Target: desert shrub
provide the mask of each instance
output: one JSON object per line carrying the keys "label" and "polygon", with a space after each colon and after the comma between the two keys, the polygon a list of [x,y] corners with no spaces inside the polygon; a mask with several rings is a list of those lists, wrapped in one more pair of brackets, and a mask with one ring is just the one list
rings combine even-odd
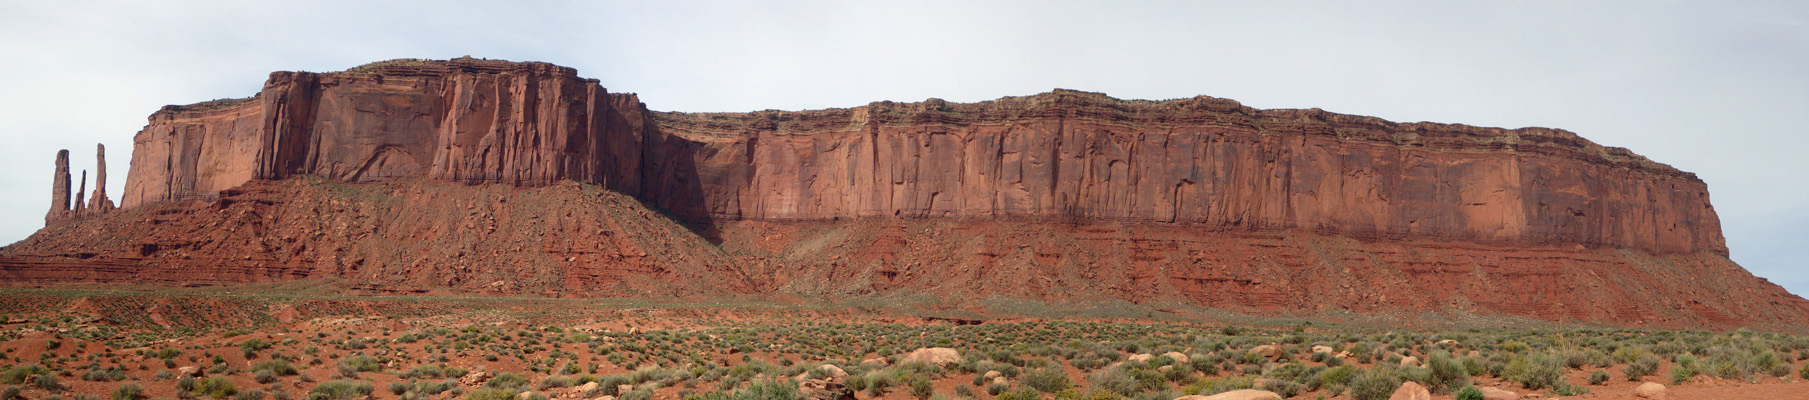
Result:
{"label": "desert shrub", "polygon": [[127,383],[118,387],[111,395],[111,400],[135,400],[142,396],[145,388],[135,383]]}
{"label": "desert shrub", "polygon": [[504,389],[488,388],[480,388],[467,393],[463,400],[517,400],[517,392],[513,392]]}
{"label": "desert shrub", "polygon": [[[519,374],[506,372],[498,374],[485,382],[484,387],[513,390],[518,392],[525,388],[528,382],[526,378]],[[627,384],[626,381],[621,384]]]}
{"label": "desert shrub", "polygon": [[[370,395],[374,390],[374,386],[370,383],[348,380],[337,380],[319,384],[309,391],[308,400],[352,400]],[[506,400],[514,400],[515,393],[506,393]]]}
{"label": "desert shrub", "polygon": [[1679,385],[1694,377],[1700,373],[1697,366],[1693,363],[1687,365],[1683,363],[1679,363],[1672,367],[1670,371],[1671,385]]}
{"label": "desert shrub", "polygon": [[375,358],[367,356],[355,356],[342,359],[340,363],[342,370],[348,367],[357,372],[376,372],[382,369],[381,363]]}
{"label": "desert shrub", "polygon": [[909,381],[910,390],[912,395],[919,399],[928,399],[933,393],[933,387],[930,381],[920,376],[913,376]]}
{"label": "desert shrub", "polygon": [[1593,385],[1602,385],[1609,379],[1609,375],[1607,371],[1598,369],[1591,372],[1587,379],[1588,384]]}
{"label": "desert shrub", "polygon": [[404,382],[397,381],[399,382],[392,382],[388,387],[389,392],[395,395],[401,395],[408,392],[411,386]]}
{"label": "desert shrub", "polygon": [[575,382],[574,378],[563,376],[548,376],[541,381],[536,387],[536,390],[545,390],[553,388],[561,388],[573,386]]}
{"label": "desert shrub", "polygon": [[61,391],[67,388],[66,386],[60,383],[54,374],[45,373],[34,376],[31,381],[33,386],[49,391],[54,392]]}
{"label": "desert shrub", "polygon": [[21,394],[22,388],[15,386],[7,386],[4,390],[0,390],[0,400],[19,400],[24,398]]}
{"label": "desert shrub", "polygon": [[30,376],[37,375],[46,374],[50,371],[42,366],[33,364],[11,368],[0,374],[0,384],[24,384]]}
{"label": "desert shrub", "polygon": [[125,380],[128,378],[123,371],[117,367],[101,369],[98,368],[89,370],[82,375],[82,379],[86,381],[104,382]]}
{"label": "desert shrub", "polygon": [[1402,384],[1402,380],[1396,372],[1385,367],[1378,367],[1365,370],[1353,376],[1348,386],[1349,393],[1352,398],[1358,400],[1375,400],[1388,399],[1393,393]]}
{"label": "desert shrub", "polygon": [[1456,392],[1455,397],[1454,395],[1455,400],[1483,400],[1484,396],[1480,390],[1473,386],[1468,386]]}
{"label": "desert shrub", "polygon": [[273,374],[280,375],[296,375],[300,372],[287,361],[282,359],[277,359],[259,363],[253,366],[251,370],[255,372],[262,371],[268,371]]}
{"label": "desert shrub", "polygon": [[1520,357],[1509,363],[1504,374],[1506,378],[1519,384],[1525,389],[1540,389],[1551,388],[1562,379],[1563,367],[1560,360],[1545,354]]}
{"label": "desert shrub", "polygon": [[253,390],[244,391],[233,397],[234,400],[261,400],[265,397],[265,393],[260,390],[253,389]]}
{"label": "desert shrub", "polygon": [[234,395],[238,394],[238,390],[233,382],[223,377],[214,376],[205,378],[200,380],[196,383],[192,392],[197,395],[210,397],[216,400],[223,400]]}
{"label": "desert shrub", "polygon": [[1657,356],[1646,354],[1639,356],[1634,360],[1623,368],[1623,372],[1629,381],[1639,381],[1645,377],[1654,374],[1658,367],[1660,360]]}
{"label": "desert shrub", "polygon": [[1459,362],[1440,350],[1430,355],[1427,364],[1429,374],[1425,382],[1431,392],[1437,394],[1444,394],[1468,385],[1470,376],[1466,368]]}
{"label": "desert shrub", "polygon": [[257,370],[254,374],[254,380],[259,383],[266,384],[276,381],[278,375],[272,371],[268,370]]}
{"label": "desert shrub", "polygon": [[1021,380],[1025,385],[1045,393],[1054,393],[1072,387],[1072,382],[1070,382],[1065,373],[1060,368],[1041,368],[1028,371],[1022,375]]}
{"label": "desert shrub", "polygon": [[1026,387],[1013,392],[1004,393],[994,397],[994,400],[1040,400],[1040,394],[1034,389]]}
{"label": "desert shrub", "polygon": [[[1286,380],[1274,379],[1266,382],[1257,389],[1275,393],[1284,398],[1290,398],[1296,396],[1304,389],[1304,385],[1293,381]],[[1174,398],[1172,395],[1164,399]]]}

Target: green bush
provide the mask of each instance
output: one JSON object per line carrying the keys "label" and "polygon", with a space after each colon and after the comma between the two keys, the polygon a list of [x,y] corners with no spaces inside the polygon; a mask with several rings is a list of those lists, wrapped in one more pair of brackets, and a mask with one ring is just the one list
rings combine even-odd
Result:
{"label": "green bush", "polygon": [[1461,387],[1469,385],[1470,376],[1466,368],[1459,362],[1440,350],[1430,355],[1426,365],[1429,372],[1428,378],[1425,382],[1428,389],[1435,394],[1444,394],[1449,393]]}
{"label": "green bush", "polygon": [[1552,388],[1561,381],[1564,367],[1560,360],[1547,354],[1540,354],[1520,357],[1509,363],[1504,373],[1508,379],[1519,384],[1525,389],[1541,389]]}
{"label": "green bush", "polygon": [[24,384],[30,376],[37,375],[46,374],[50,371],[42,366],[33,364],[11,368],[0,374],[0,384]]}
{"label": "green bush", "polygon": [[112,393],[111,398],[113,400],[135,400],[142,396],[145,389],[140,385],[133,383],[127,383],[120,386]]}
{"label": "green bush", "polygon": [[199,396],[205,396],[210,397],[216,400],[223,400],[239,393],[234,383],[223,377],[214,376],[205,378],[200,380],[196,383],[192,392]]}
{"label": "green bush", "polygon": [[1473,386],[1463,388],[1456,393],[1454,397],[1457,400],[1483,400],[1484,396],[1480,389]]}
{"label": "green bush", "polygon": [[512,390],[518,393],[524,389],[528,382],[526,378],[519,374],[513,373],[506,372],[498,374],[487,381],[483,386],[490,388],[505,389]]}
{"label": "green bush", "polygon": [[[311,389],[308,395],[308,400],[351,400],[360,398],[370,395],[375,389],[371,383],[349,380],[338,380],[322,383]],[[514,400],[515,393],[507,393],[507,400]]]}
{"label": "green bush", "polygon": [[1659,358],[1650,354],[1645,354],[1639,356],[1634,360],[1623,368],[1623,372],[1629,381],[1640,381],[1645,377],[1656,373],[1660,360]]}
{"label": "green bush", "polygon": [[490,388],[480,388],[467,393],[464,399],[467,400],[517,400],[518,392],[513,392],[504,389]]}
{"label": "green bush", "polygon": [[268,371],[273,374],[280,375],[296,375],[300,372],[287,361],[282,359],[274,359],[276,360],[267,361],[256,364],[250,369],[254,372],[263,371]]}
{"label": "green bush", "polygon": [[1072,387],[1072,384],[1063,371],[1058,367],[1052,368],[1043,368],[1031,370],[1023,374],[1020,378],[1024,385],[1028,386],[1044,393],[1054,393]]}
{"label": "green bush", "polygon": [[1609,375],[1607,371],[1598,369],[1591,372],[1587,379],[1588,384],[1593,385],[1602,385],[1609,379]]}
{"label": "green bush", "polygon": [[1349,384],[1349,393],[1354,400],[1377,400],[1389,398],[1393,393],[1402,384],[1402,380],[1397,372],[1390,370],[1385,367],[1378,367],[1365,370],[1355,375]]}

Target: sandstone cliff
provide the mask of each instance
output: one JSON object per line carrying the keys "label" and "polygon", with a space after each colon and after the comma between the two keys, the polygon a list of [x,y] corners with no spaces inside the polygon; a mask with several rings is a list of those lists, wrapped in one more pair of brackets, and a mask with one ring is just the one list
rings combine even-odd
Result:
{"label": "sandstone cliff", "polygon": [[[24,242],[0,250],[0,277],[22,282],[64,279],[178,281],[202,275],[225,281],[354,277],[388,290],[431,291],[446,288],[584,296],[593,288],[659,287],[658,293],[797,293],[826,296],[921,293],[953,299],[1004,295],[1056,300],[1088,298],[1185,303],[1248,310],[1454,311],[1623,324],[1809,324],[1809,304],[1731,263],[1705,185],[1692,174],[1552,128],[1501,129],[1430,123],[1402,123],[1312,110],[1257,110],[1226,99],[1125,100],[1070,90],[966,104],[935,100],[797,112],[707,113],[650,112],[633,94],[612,93],[564,66],[468,59],[391,60],[333,73],[277,72],[254,97],[163,108],[137,136],[121,210],[50,227]],[[688,237],[624,245],[639,229],[588,229],[612,217],[585,217],[600,207],[591,194],[553,203],[489,190],[559,188],[563,180],[622,193],[683,221],[691,229],[658,233]],[[612,210],[663,220],[633,207]]]}

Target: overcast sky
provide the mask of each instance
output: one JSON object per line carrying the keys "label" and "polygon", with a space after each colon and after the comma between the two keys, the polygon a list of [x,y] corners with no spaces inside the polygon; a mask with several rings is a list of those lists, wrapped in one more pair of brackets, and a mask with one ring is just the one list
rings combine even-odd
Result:
{"label": "overcast sky", "polygon": [[795,2],[309,1],[129,2],[0,0],[0,189],[0,243],[14,243],[39,228],[49,203],[55,150],[70,148],[75,171],[93,168],[93,145],[104,142],[111,151],[110,193],[122,194],[132,137],[159,106],[254,95],[272,70],[334,71],[382,59],[474,57],[555,63],[575,68],[615,92],[638,92],[651,109],[675,111],[793,110],[856,106],[879,100],[915,101],[930,97],[967,102],[1071,88],[1131,99],[1163,99],[1207,95],[1234,99],[1257,108],[1319,108],[1404,122],[1429,121],[1503,127],[1543,126],[1570,130],[1601,144],[1623,147],[1698,175],[1708,183],[1735,261],[1798,294],[1809,293],[1809,178],[1809,131],[1809,2],[1555,1],[1488,2],[1135,2],[1029,1]]}

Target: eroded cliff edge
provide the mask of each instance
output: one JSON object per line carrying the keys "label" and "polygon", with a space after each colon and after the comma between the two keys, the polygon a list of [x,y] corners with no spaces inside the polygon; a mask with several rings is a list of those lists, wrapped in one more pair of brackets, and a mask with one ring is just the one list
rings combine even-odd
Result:
{"label": "eroded cliff edge", "polygon": [[[1210,96],[1150,102],[1069,90],[965,104],[936,100],[797,112],[679,113],[650,111],[632,94],[612,93],[567,67],[465,58],[445,61],[391,60],[333,73],[277,72],[255,97],[163,108],[137,136],[122,210],[53,223],[28,240],[0,249],[0,276],[15,282],[74,280],[161,282],[342,278],[374,290],[407,292],[468,291],[584,296],[792,293],[825,296],[920,294],[956,299],[1010,296],[1052,300],[1176,301],[1237,310],[1453,311],[1607,323],[1682,326],[1809,323],[1809,304],[1730,262],[1705,185],[1693,175],[1561,130],[1396,122],[1310,110],[1260,110]],[[688,222],[689,229],[668,229],[666,214]]]}
{"label": "eroded cliff edge", "polygon": [[256,97],[232,103],[165,107],[137,137],[123,207],[189,196],[209,196],[247,181],[305,174],[352,182],[418,177],[459,182],[541,185],[560,179],[596,184],[642,198],[678,215],[716,220],[820,220],[857,217],[895,217],[1125,220],[1183,224],[1210,230],[1254,231],[1292,229],[1365,238],[1450,240],[1503,244],[1577,244],[1660,253],[1727,252],[1705,183],[1694,176],[1621,149],[1594,144],[1570,132],[1539,128],[1503,129],[1429,123],[1401,123],[1313,110],[1256,110],[1225,99],[1201,97],[1163,101],[1119,100],[1100,94],[1067,90],[967,104],[930,100],[917,103],[876,102],[862,107],[798,112],[652,113],[632,94],[611,93],[570,69],[549,64],[457,59],[448,61],[396,60],[337,73],[275,72]]}

